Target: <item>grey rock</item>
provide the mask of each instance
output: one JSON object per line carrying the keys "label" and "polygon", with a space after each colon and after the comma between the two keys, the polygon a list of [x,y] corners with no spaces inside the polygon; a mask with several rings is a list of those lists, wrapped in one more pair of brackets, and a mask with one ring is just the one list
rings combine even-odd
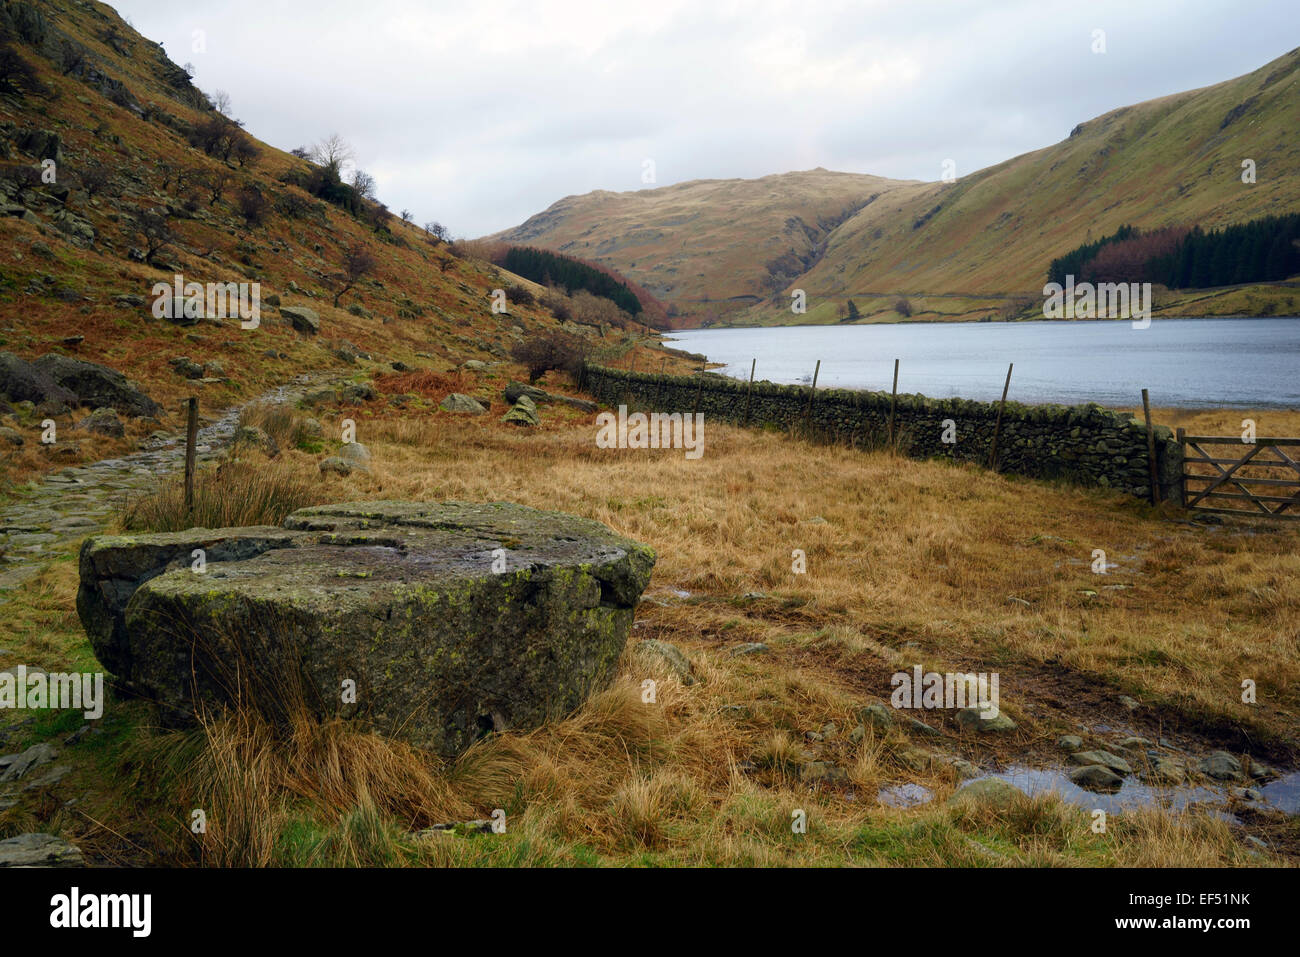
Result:
{"label": "grey rock", "polygon": [[1237,781],[1242,780],[1244,776],[1241,762],[1231,753],[1224,751],[1214,751],[1200,762],[1200,768],[1203,773],[1216,780],[1225,781]]}
{"label": "grey rock", "polygon": [[0,778],[0,783],[5,783],[20,780],[32,770],[53,761],[59,752],[49,742],[42,742],[30,747],[25,751],[14,757]]}
{"label": "grey rock", "polygon": [[1123,779],[1106,766],[1101,764],[1091,764],[1071,769],[1068,776],[1071,781],[1078,786],[1089,790],[1106,791],[1115,790],[1121,787],[1123,783]]}
{"label": "grey rock", "polygon": [[337,455],[347,462],[355,469],[368,471],[371,456],[367,446],[357,442],[343,443]]}
{"label": "grey rock", "polygon": [[540,424],[540,419],[537,412],[536,404],[526,396],[520,396],[510,410],[502,417],[502,421],[508,423],[525,427],[534,427]]}
{"label": "grey rock", "polygon": [[0,841],[0,867],[85,867],[84,856],[78,848],[64,840],[49,834],[27,833]]}
{"label": "grey rock", "polygon": [[948,799],[947,804],[956,807],[970,806],[975,807],[989,807],[1004,810],[1026,797],[1025,792],[1009,783],[997,778],[984,778],[966,783]]}
{"label": "grey rock", "polygon": [[1057,743],[1060,748],[1067,752],[1074,752],[1083,749],[1083,740],[1079,735],[1067,735],[1060,736]]}
{"label": "grey rock", "polygon": [[338,456],[328,456],[319,463],[318,469],[323,474],[334,474],[342,476],[347,476],[351,474],[355,467],[346,460]]}
{"label": "grey rock", "polygon": [[1105,750],[1076,751],[1070,755],[1071,762],[1079,766],[1099,765],[1124,775],[1129,775],[1133,773],[1132,768],[1126,760]]}
{"label": "grey rock", "polygon": [[162,410],[161,406],[119,372],[95,363],[50,353],[37,359],[32,365],[78,397],[79,401],[95,408],[110,407],[123,414],[135,417],[157,416]]}
{"label": "grey rock", "polygon": [[45,371],[7,351],[0,351],[0,394],[6,395],[14,402],[28,401],[34,403],[57,401],[73,406],[77,401],[77,395],[70,389],[63,386]]}
{"label": "grey rock", "polygon": [[316,335],[320,330],[320,317],[314,310],[308,307],[296,306],[280,306],[280,314],[287,319],[295,330],[308,335]]}
{"label": "grey rock", "polygon": [[485,407],[474,398],[462,393],[451,393],[442,400],[439,407],[443,410],[456,413],[475,414],[481,414],[487,411]]}
{"label": "grey rock", "polygon": [[97,409],[77,423],[78,428],[96,434],[111,437],[122,437],[125,433],[125,426],[118,417],[115,409],[106,407]]}
{"label": "grey rock", "polygon": [[231,444],[237,447],[246,446],[259,450],[269,457],[276,457],[280,451],[278,443],[275,438],[259,427],[251,426],[241,426],[235,433]]}
{"label": "grey rock", "polygon": [[693,668],[688,658],[673,644],[656,639],[646,639],[639,642],[635,649],[638,655],[656,658],[667,664],[672,672],[676,675],[683,685],[689,686],[695,684],[695,679],[692,674]]}
{"label": "grey rock", "polygon": [[763,653],[768,651],[769,647],[764,643],[758,642],[751,642],[738,645],[729,650],[729,655],[732,657],[744,656]]}
{"label": "grey rock", "polygon": [[[219,710],[238,696],[272,720],[285,721],[283,688],[295,688],[311,714],[320,719],[341,718],[444,755],[455,755],[492,730],[527,730],[572,711],[611,680],[654,561],[653,551],[587,519],[505,503],[425,503],[369,501],[302,509],[289,516],[283,529],[253,528],[91,538],[82,547],[78,610],[99,660],[131,691],[156,702],[164,726],[190,725],[197,712]],[[503,574],[493,573],[493,551],[506,544],[519,563]],[[208,546],[206,574],[191,572],[188,553],[207,542]],[[356,703],[341,701],[340,681],[356,681]]]}
{"label": "grey rock", "polygon": [[974,730],[982,733],[1005,732],[1015,730],[1017,726],[1005,713],[1000,712],[994,716],[987,716],[977,707],[959,709],[956,714],[956,720],[959,726],[968,730]]}

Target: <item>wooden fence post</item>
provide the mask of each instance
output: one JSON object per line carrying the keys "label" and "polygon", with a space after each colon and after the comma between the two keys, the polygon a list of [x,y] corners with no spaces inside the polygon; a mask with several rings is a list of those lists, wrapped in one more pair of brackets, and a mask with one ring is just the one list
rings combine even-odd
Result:
{"label": "wooden fence post", "polygon": [[756,365],[756,357],[752,360],[751,367],[751,374],[747,390],[745,409],[742,425],[747,426],[749,421],[752,395],[752,390]]}
{"label": "wooden fence post", "polygon": [[1153,427],[1148,389],[1144,388],[1142,394],[1146,431],[1149,465],[1150,487],[1150,498],[1152,504],[1158,504],[1161,500],[1161,492],[1159,487],[1157,461]]}
{"label": "wooden fence post", "polygon": [[187,517],[192,514],[194,501],[194,481],[196,462],[196,454],[198,423],[198,397],[190,397],[187,401],[187,420],[185,462],[184,471],[184,509]]}
{"label": "wooden fence post", "polygon": [[900,359],[896,358],[894,368],[893,383],[888,430],[888,436],[891,449],[895,447],[895,420],[897,389]]}
{"label": "wooden fence post", "polygon": [[1178,427],[1176,430],[1176,439],[1179,444],[1181,457],[1179,483],[1180,505],[1186,507],[1187,501],[1186,478],[1186,433],[1184,428]]}
{"label": "wooden fence post", "polygon": [[819,374],[821,360],[817,360],[807,403],[804,415],[804,428],[806,432],[809,427],[810,418],[814,402],[815,395],[815,391]]}
{"label": "wooden fence post", "polygon": [[995,425],[988,467],[991,469],[995,468],[997,446],[1004,409],[1013,367],[1013,363],[1010,362]]}

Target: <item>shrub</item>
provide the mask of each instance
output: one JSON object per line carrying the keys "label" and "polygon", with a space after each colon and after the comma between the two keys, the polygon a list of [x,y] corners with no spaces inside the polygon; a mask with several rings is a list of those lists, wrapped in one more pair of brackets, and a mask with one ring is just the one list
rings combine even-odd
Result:
{"label": "shrub", "polygon": [[250,185],[238,194],[236,204],[239,211],[249,225],[254,226],[261,224],[270,204],[263,194],[256,186]]}
{"label": "shrub", "polygon": [[575,378],[579,373],[583,359],[583,347],[574,337],[552,330],[532,336],[514,345],[510,353],[512,359],[525,367],[528,373],[530,383],[535,382],[547,372],[553,370],[565,371]]}

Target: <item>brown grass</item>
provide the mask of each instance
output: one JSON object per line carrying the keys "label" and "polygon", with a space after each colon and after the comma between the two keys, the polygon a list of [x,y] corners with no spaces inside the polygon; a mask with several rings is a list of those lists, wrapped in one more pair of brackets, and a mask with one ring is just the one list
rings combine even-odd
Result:
{"label": "brown grass", "polygon": [[128,501],[119,517],[122,527],[129,531],[172,532],[196,527],[219,528],[253,525],[279,525],[294,510],[324,501],[320,483],[296,463],[257,463],[245,461],[225,462],[214,471],[201,471],[196,476],[192,512],[185,511],[183,478],[173,476],[157,491],[140,495]]}

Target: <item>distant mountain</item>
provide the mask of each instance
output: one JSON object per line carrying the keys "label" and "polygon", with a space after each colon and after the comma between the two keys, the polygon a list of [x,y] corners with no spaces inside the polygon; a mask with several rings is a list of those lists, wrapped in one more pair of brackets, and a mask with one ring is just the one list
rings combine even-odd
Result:
{"label": "distant mountain", "polygon": [[[865,318],[981,317],[1039,293],[1052,258],[1128,223],[1147,229],[1175,225],[1223,226],[1272,213],[1300,211],[1300,48],[1243,77],[1115,110],[1078,125],[1066,140],[950,182],[917,183],[817,170],[752,180],[702,181],[627,193],[596,192],[564,199],[499,238],[577,253],[616,268],[675,306],[689,324],[718,319],[778,322],[843,319],[844,303],[853,297]],[[1268,296],[1237,295],[1221,300],[1225,312],[1275,309]],[[788,292],[804,288],[811,308],[807,318],[790,315]],[[894,310],[898,297],[919,297],[922,307]],[[1245,160],[1253,161],[1256,183],[1242,183]]]}

